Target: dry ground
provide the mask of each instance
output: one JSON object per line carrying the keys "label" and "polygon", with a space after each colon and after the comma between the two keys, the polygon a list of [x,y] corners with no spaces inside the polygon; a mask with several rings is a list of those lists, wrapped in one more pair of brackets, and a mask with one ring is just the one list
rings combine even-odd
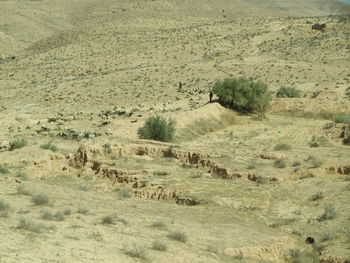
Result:
{"label": "dry ground", "polygon": [[[272,1],[253,5],[257,1],[219,1],[215,6],[209,1],[198,2],[154,1],[106,1],[102,4],[92,1],[61,3],[54,1],[0,1],[4,15],[0,19],[0,262],[314,262],[341,263],[350,262],[350,177],[350,147],[341,143],[341,124],[325,130],[334,114],[350,112],[350,16],[326,16],[334,6],[326,10],[305,1],[285,1],[283,6]],[[249,77],[267,83],[272,93],[282,86],[292,86],[302,90],[302,97],[295,99],[273,99],[264,120],[256,120],[255,116],[242,115],[224,108],[217,103],[208,103],[208,92],[216,81],[228,77]],[[156,113],[177,119],[177,132],[173,143],[159,143],[137,139],[137,131],[147,117]],[[9,142],[23,139],[27,142],[24,147],[8,151]],[[311,31],[311,23],[327,23],[326,33]],[[35,196],[40,193],[49,198],[47,203],[35,204]],[[313,136],[318,138],[320,147],[309,147]],[[41,146],[49,143],[57,147],[54,152]],[[307,236],[317,240],[313,245],[305,243]],[[279,151],[274,147],[280,144],[286,144]],[[182,89],[178,89],[179,80],[183,83]]]}

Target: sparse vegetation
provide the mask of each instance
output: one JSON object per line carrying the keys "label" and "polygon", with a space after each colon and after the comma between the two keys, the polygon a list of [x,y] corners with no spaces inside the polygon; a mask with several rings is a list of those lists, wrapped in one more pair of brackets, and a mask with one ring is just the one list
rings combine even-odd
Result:
{"label": "sparse vegetation", "polygon": [[21,218],[19,221],[19,224],[17,225],[17,229],[20,229],[28,231],[37,233],[41,233],[45,230],[49,228],[44,225],[39,223],[37,223],[29,219],[25,218]]}
{"label": "sparse vegetation", "polygon": [[167,228],[165,223],[162,221],[156,221],[152,223],[151,226],[151,227],[161,229],[165,229]]}
{"label": "sparse vegetation", "polygon": [[161,251],[165,251],[167,250],[167,246],[163,243],[159,241],[154,241],[152,244],[152,249],[154,250]]}
{"label": "sparse vegetation", "polygon": [[10,204],[5,201],[6,200],[0,199],[0,217],[7,217],[10,210]]}
{"label": "sparse vegetation", "polygon": [[296,98],[300,97],[300,95],[301,91],[293,87],[287,87],[283,86],[277,91],[276,96],[278,98]]}
{"label": "sparse vegetation", "polygon": [[36,205],[42,205],[47,204],[49,200],[48,201],[48,196],[46,194],[42,193],[39,193],[32,196],[32,202]]}
{"label": "sparse vegetation", "polygon": [[30,191],[22,185],[18,185],[20,186],[17,186],[17,194],[22,195],[26,195],[28,196],[32,194],[31,191]]}
{"label": "sparse vegetation", "polygon": [[0,165],[0,174],[6,174],[10,172],[8,168],[6,166],[2,165]]}
{"label": "sparse vegetation", "polygon": [[276,161],[275,159],[274,166],[276,168],[285,168],[286,166],[287,165],[285,160],[281,159],[277,159]]}
{"label": "sparse vegetation", "polygon": [[328,140],[323,136],[316,136],[314,135],[309,143],[309,146],[314,148],[316,147],[325,146],[329,146],[330,144]]}
{"label": "sparse vegetation", "polygon": [[27,145],[27,141],[24,139],[16,139],[12,141],[10,141],[9,146],[9,151],[12,151],[16,149],[19,149]]}
{"label": "sparse vegetation", "polygon": [[109,215],[102,217],[101,222],[102,224],[109,225],[115,224],[115,220],[113,216]]}
{"label": "sparse vegetation", "polygon": [[291,148],[292,147],[288,144],[284,143],[281,143],[277,144],[274,148],[274,150],[280,151],[283,150],[290,150]]}
{"label": "sparse vegetation", "polygon": [[299,161],[295,161],[292,163],[292,167],[296,167],[301,165],[302,163]]}
{"label": "sparse vegetation", "polygon": [[332,204],[328,204],[324,207],[324,211],[322,215],[320,216],[318,220],[321,222],[334,219],[337,215],[337,213],[335,209],[335,206]]}
{"label": "sparse vegetation", "polygon": [[320,191],[316,193],[310,197],[311,202],[312,201],[315,201],[323,199],[325,197],[323,192],[321,191]]}
{"label": "sparse vegetation", "polygon": [[180,242],[185,243],[187,240],[187,236],[184,232],[178,231],[172,231],[174,232],[169,232],[167,235],[167,237]]}
{"label": "sparse vegetation", "polygon": [[131,198],[132,196],[131,191],[129,189],[125,188],[121,189],[120,191],[118,191],[117,195],[118,199],[119,199],[122,200],[120,199]]}
{"label": "sparse vegetation", "polygon": [[82,206],[78,208],[77,213],[83,214],[86,215],[89,213],[89,209],[83,206]]}
{"label": "sparse vegetation", "polygon": [[338,115],[333,118],[333,120],[335,123],[339,123],[350,124],[350,114],[340,114],[342,115]]}
{"label": "sparse vegetation", "polygon": [[17,177],[22,180],[25,181],[29,180],[28,179],[28,178],[27,174],[23,171],[19,171],[16,173],[16,177]]}
{"label": "sparse vegetation", "polygon": [[323,161],[314,156],[310,156],[309,159],[310,163],[311,161],[311,167],[309,168],[316,168],[320,167],[323,163]]}
{"label": "sparse vegetation", "polygon": [[218,97],[221,104],[242,112],[260,113],[264,113],[271,99],[271,94],[268,90],[267,85],[261,82],[255,82],[251,80],[243,78],[237,79],[225,79],[225,80],[216,82],[214,86],[213,91]]}
{"label": "sparse vegetation", "polygon": [[128,249],[124,249],[124,253],[129,256],[131,257],[138,258],[143,260],[147,260],[147,249],[145,247],[134,244],[133,245],[132,247]]}
{"label": "sparse vegetation", "polygon": [[310,251],[301,251],[298,249],[291,249],[285,253],[285,258],[286,262],[291,263],[320,263],[320,261],[318,253],[314,251],[308,252]]}
{"label": "sparse vegetation", "polygon": [[111,154],[112,152],[111,143],[105,143],[104,145],[103,143],[102,149],[103,147],[103,152],[106,154]]}
{"label": "sparse vegetation", "polygon": [[57,152],[58,151],[58,147],[52,144],[52,142],[48,142],[48,143],[40,145],[40,147],[41,149],[50,150],[54,152]]}
{"label": "sparse vegetation", "polygon": [[315,177],[316,176],[312,173],[306,173],[308,174],[304,174],[299,177],[301,179],[306,179]]}
{"label": "sparse vegetation", "polygon": [[147,119],[143,127],[139,128],[138,133],[139,137],[143,139],[155,140],[158,141],[168,142],[172,140],[174,136],[176,123],[174,119],[168,119],[168,120],[163,117],[156,115],[157,116],[152,116]]}
{"label": "sparse vegetation", "polygon": [[52,212],[46,211],[42,211],[41,214],[40,218],[44,220],[59,221],[63,221],[64,219],[64,213],[59,211],[54,214],[50,213]]}

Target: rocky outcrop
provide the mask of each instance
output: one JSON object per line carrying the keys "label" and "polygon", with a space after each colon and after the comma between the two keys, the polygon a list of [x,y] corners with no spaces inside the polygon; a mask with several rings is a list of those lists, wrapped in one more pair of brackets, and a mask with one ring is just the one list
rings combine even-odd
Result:
{"label": "rocky outcrop", "polygon": [[344,165],[346,166],[330,167],[326,168],[326,172],[330,174],[337,174],[346,175],[350,174],[350,165]]}
{"label": "rocky outcrop", "polygon": [[167,189],[162,186],[155,186],[155,187],[139,189],[135,190],[134,193],[135,197],[150,199],[163,200],[173,199],[177,199],[180,193],[176,190]]}

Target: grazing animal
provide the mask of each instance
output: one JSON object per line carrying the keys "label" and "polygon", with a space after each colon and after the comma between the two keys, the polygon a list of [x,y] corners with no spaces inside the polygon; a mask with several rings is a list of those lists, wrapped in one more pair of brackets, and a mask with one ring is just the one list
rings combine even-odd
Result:
{"label": "grazing animal", "polygon": [[313,244],[315,241],[316,240],[312,237],[307,237],[306,239],[306,243],[309,244]]}
{"label": "grazing animal", "polygon": [[212,102],[213,94],[213,93],[211,90],[209,93],[209,101]]}
{"label": "grazing animal", "polygon": [[325,32],[326,26],[326,24],[316,24],[312,25],[312,30],[316,30],[320,31]]}

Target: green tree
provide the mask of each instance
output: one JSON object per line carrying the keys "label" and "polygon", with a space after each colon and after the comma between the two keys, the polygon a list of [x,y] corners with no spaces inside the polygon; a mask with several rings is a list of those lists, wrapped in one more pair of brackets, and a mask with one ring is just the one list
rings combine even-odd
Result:
{"label": "green tree", "polygon": [[218,96],[220,103],[226,106],[237,110],[241,112],[260,113],[265,112],[268,105],[271,99],[271,94],[268,90],[267,85],[261,82],[255,82],[248,79],[242,78],[237,79],[225,79],[225,80],[216,82],[213,88],[213,92]]}
{"label": "green tree", "polygon": [[139,128],[138,133],[139,137],[143,139],[148,139],[160,141],[167,142],[172,140],[175,133],[175,128],[176,124],[175,120],[171,119],[167,119],[158,115],[154,116],[152,116],[147,119],[143,127]]}

